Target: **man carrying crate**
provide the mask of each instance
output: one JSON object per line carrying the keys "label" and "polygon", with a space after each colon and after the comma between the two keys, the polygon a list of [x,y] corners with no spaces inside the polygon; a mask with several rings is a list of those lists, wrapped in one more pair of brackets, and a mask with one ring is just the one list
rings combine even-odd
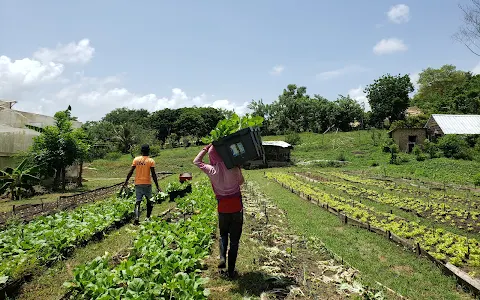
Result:
{"label": "man carrying crate", "polygon": [[135,220],[134,224],[139,225],[140,206],[144,196],[147,201],[147,220],[150,218],[153,207],[153,203],[151,202],[152,194],[152,188],[151,181],[152,177],[158,192],[162,192],[159,186],[157,176],[155,169],[155,162],[149,155],[150,150],[149,145],[142,145],[141,150],[142,156],[139,156],[134,159],[132,163],[131,169],[127,176],[124,186],[125,188],[127,186],[129,181],[135,170],[136,170],[135,183],[136,200],[135,209]]}

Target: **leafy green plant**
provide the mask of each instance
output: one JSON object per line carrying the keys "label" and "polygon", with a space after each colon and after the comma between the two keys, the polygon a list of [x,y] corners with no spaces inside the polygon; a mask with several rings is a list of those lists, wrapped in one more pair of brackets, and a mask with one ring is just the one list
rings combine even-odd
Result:
{"label": "leafy green plant", "polygon": [[300,135],[298,132],[290,132],[286,134],[285,138],[285,142],[286,142],[292,145],[298,145],[302,143]]}
{"label": "leafy green plant", "polygon": [[25,193],[28,192],[32,194],[34,193],[33,186],[40,180],[37,176],[39,169],[38,165],[33,166],[29,166],[29,159],[27,158],[22,161],[15,169],[8,167],[4,171],[0,171],[0,195],[4,194],[5,192],[9,191],[12,200],[20,200]]}
{"label": "leafy green plant", "polygon": [[247,114],[246,116],[240,118],[237,114],[233,114],[230,118],[222,119],[224,120],[219,121],[215,129],[212,130],[208,136],[202,138],[202,143],[208,144],[219,139],[234,133],[242,129],[256,126],[261,127],[265,118],[258,116],[252,116]]}
{"label": "leafy green plant", "polygon": [[477,174],[473,176],[473,182],[475,186],[476,187],[480,186],[480,173],[477,173]]}
{"label": "leafy green plant", "polygon": [[211,237],[215,230],[216,219],[214,194],[206,180],[195,185],[191,195],[177,200],[177,215],[193,214],[190,219],[181,218],[176,222],[168,223],[160,218],[152,218],[150,222],[146,223],[141,226],[130,255],[127,259],[116,265],[111,264],[111,255],[108,253],[74,269],[72,280],[63,284],[76,299],[206,299],[209,293],[204,286],[206,279],[199,274],[202,259],[209,255],[211,245],[213,241]]}
{"label": "leafy green plant", "polygon": [[471,150],[466,140],[462,136],[456,135],[445,135],[439,139],[438,144],[439,149],[443,151],[444,156],[448,158],[452,158],[470,160],[472,159],[472,155]]}

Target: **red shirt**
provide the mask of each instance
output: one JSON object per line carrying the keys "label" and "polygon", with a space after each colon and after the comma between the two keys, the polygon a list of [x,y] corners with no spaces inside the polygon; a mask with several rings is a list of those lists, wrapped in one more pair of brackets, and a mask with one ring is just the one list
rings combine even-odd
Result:
{"label": "red shirt", "polygon": [[242,211],[243,207],[242,199],[241,194],[236,194],[236,195],[220,197],[217,196],[218,206],[218,212],[221,213],[234,213]]}

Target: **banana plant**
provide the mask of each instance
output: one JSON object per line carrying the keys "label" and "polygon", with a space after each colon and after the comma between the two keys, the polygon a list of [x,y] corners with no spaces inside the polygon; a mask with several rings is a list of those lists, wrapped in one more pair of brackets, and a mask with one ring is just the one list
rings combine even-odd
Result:
{"label": "banana plant", "polygon": [[39,177],[35,176],[38,172],[40,167],[39,165],[29,166],[28,162],[29,162],[28,158],[22,161],[16,168],[7,167],[4,171],[0,170],[0,196],[8,191],[10,195],[12,200],[20,200],[23,194],[28,191],[33,193],[33,188],[34,184],[41,180]]}

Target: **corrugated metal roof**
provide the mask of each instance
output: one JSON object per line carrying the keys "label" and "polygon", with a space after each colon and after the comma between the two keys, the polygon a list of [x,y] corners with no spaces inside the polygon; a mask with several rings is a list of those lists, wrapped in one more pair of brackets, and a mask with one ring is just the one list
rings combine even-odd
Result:
{"label": "corrugated metal roof", "polygon": [[441,129],[444,134],[480,134],[480,115],[456,115],[436,114],[432,114],[432,117]]}
{"label": "corrugated metal roof", "polygon": [[265,146],[276,146],[284,148],[290,148],[293,146],[283,141],[262,141],[262,145]]}

